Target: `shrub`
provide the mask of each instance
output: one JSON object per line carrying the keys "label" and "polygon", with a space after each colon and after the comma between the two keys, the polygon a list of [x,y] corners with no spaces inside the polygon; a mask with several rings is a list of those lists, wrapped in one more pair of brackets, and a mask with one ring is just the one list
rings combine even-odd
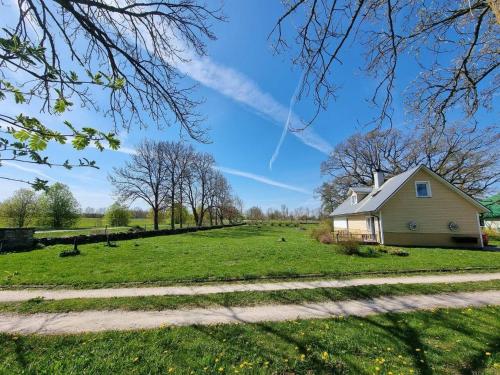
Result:
{"label": "shrub", "polygon": [[109,207],[106,211],[105,217],[108,224],[112,226],[128,226],[130,219],[130,213],[128,209],[124,206],[116,202]]}
{"label": "shrub", "polygon": [[323,235],[332,234],[333,230],[332,226],[332,222],[329,220],[324,220],[315,228],[311,231],[311,236],[318,241],[320,241],[320,237]]}
{"label": "shrub", "polygon": [[365,255],[369,257],[375,257],[379,255],[379,252],[377,248],[373,247],[368,247]]}
{"label": "shrub", "polygon": [[500,240],[500,232],[497,231],[491,228],[486,228],[482,231],[484,231],[484,235],[485,233],[489,239],[496,240]]}
{"label": "shrub", "polygon": [[354,241],[343,241],[345,242],[340,242],[338,245],[341,252],[347,255],[359,255],[360,253],[360,245],[358,242]]}
{"label": "shrub", "polygon": [[325,233],[320,234],[318,241],[324,244],[330,244],[334,243],[334,237],[332,233],[331,232]]}

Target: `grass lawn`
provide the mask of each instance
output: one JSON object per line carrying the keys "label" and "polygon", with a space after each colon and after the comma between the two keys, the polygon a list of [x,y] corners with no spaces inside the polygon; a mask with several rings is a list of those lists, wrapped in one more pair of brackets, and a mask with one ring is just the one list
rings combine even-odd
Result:
{"label": "grass lawn", "polygon": [[387,314],[362,318],[351,317],[322,320],[301,320],[293,322],[166,328],[136,332],[120,332],[59,336],[28,336],[0,335],[0,373],[22,374],[101,374],[105,373],[150,374],[282,374],[287,373],[310,374],[497,374],[500,370],[500,306],[469,309],[448,309],[400,314]]}
{"label": "grass lawn", "polygon": [[[269,277],[291,277],[310,274],[338,277],[377,272],[405,272],[419,270],[459,270],[471,267],[484,270],[500,269],[500,252],[434,249],[408,249],[409,257],[403,257],[380,253],[376,257],[362,256],[348,256],[337,252],[335,246],[321,244],[310,238],[308,231],[292,227],[269,227],[243,226],[208,231],[119,242],[117,248],[107,248],[102,243],[78,246],[83,254],[75,257],[61,258],[57,255],[72,246],[60,245],[25,253],[10,253],[0,256],[0,286],[25,285],[69,285],[77,287],[100,286],[122,283],[138,283],[149,282],[164,283]],[[285,242],[280,241],[281,237],[286,238]]]}
{"label": "grass lawn", "polygon": [[[103,233],[106,226],[106,220],[102,218],[81,218],[75,227],[55,230],[48,228],[39,228],[35,234],[36,238],[52,237],[50,238],[59,237],[67,237],[80,235],[101,234]],[[108,227],[108,233],[127,232],[132,226],[140,226],[148,230],[153,230],[153,223],[152,219],[130,219],[129,226],[123,227]],[[168,223],[159,223],[159,229],[170,229],[170,224]],[[195,225],[192,223],[184,224],[184,227]]]}
{"label": "grass lawn", "polygon": [[483,282],[440,284],[408,284],[373,286],[363,286],[343,288],[324,288],[305,290],[296,290],[265,292],[241,292],[191,296],[161,296],[141,297],[77,299],[59,300],[45,300],[37,298],[25,302],[5,303],[0,303],[0,312],[22,313],[23,314],[45,312],[63,312],[93,310],[158,310],[188,308],[213,307],[250,306],[262,304],[282,304],[309,303],[374,298],[382,296],[398,296],[412,294],[426,294],[483,291],[488,290],[500,290],[500,280]]}

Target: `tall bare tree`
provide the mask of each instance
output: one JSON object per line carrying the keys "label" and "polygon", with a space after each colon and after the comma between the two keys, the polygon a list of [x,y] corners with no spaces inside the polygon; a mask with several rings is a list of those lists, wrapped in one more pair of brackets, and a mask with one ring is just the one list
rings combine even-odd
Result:
{"label": "tall bare tree", "polygon": [[113,173],[108,176],[109,180],[114,187],[116,195],[125,201],[132,202],[138,200],[142,200],[151,207],[153,214],[154,229],[159,230],[159,213],[167,207],[169,198],[169,192],[168,188],[170,181],[170,176],[167,166],[167,161],[165,156],[163,143],[154,141],[145,141],[137,147],[136,152],[131,158],[131,160],[126,162],[124,167],[118,168],[113,168]]}
{"label": "tall bare tree", "polygon": [[212,155],[204,153],[197,153],[194,156],[186,173],[185,183],[186,197],[191,208],[194,219],[197,226],[202,226],[204,217],[209,206],[210,195],[211,187],[210,183],[214,172],[215,161]]}
{"label": "tall bare tree", "polygon": [[322,174],[331,177],[331,181],[325,182],[316,192],[321,198],[325,209],[330,210],[344,200],[349,186],[358,185],[369,186],[373,184],[373,171],[382,170],[389,176],[394,175],[421,164],[425,165],[442,177],[472,196],[481,197],[500,181],[500,160],[497,155],[500,136],[497,127],[488,127],[480,129],[463,125],[454,125],[440,131],[431,128],[415,129],[404,133],[394,128],[388,131],[378,130],[355,134],[336,146],[333,152],[321,166]]}
{"label": "tall bare tree", "polygon": [[[374,120],[377,124],[392,123],[393,101],[398,75],[403,64],[410,62],[420,71],[413,82],[408,85],[407,105],[419,123],[437,128],[447,124],[450,113],[460,106],[466,119],[473,119],[479,107],[490,108],[493,98],[499,87],[500,10],[497,0],[439,0],[435,1],[417,0],[335,0],[329,1],[307,0],[283,1],[285,9],[271,33],[274,37],[276,50],[280,52],[291,44],[298,45],[298,51],[291,60],[305,72],[299,96],[311,95],[317,106],[313,120],[320,110],[326,108],[330,99],[335,97],[339,92],[336,70],[342,64],[348,50],[352,51],[352,46],[359,46],[365,56],[365,63],[360,67],[377,82],[370,101],[379,107],[378,115]],[[291,33],[285,30],[287,22],[297,27]]]}
{"label": "tall bare tree", "polygon": [[169,203],[171,214],[170,213],[171,225],[171,229],[175,229],[175,217],[174,213],[176,204],[176,196],[180,194],[180,201],[182,205],[182,194],[180,191],[182,179],[186,173],[190,163],[192,163],[194,151],[192,146],[188,146],[181,142],[162,142],[161,146],[163,151],[162,152],[165,159],[165,167],[169,177],[169,184],[165,188],[169,191],[170,199],[170,203]]}

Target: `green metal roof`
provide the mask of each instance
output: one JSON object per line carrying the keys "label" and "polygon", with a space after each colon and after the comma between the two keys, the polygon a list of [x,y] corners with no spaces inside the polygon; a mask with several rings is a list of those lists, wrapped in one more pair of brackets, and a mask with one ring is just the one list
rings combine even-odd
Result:
{"label": "green metal roof", "polygon": [[484,214],[484,218],[500,218],[500,193],[499,193],[480,201],[481,205],[482,204],[489,209],[490,209],[491,213],[486,213]]}

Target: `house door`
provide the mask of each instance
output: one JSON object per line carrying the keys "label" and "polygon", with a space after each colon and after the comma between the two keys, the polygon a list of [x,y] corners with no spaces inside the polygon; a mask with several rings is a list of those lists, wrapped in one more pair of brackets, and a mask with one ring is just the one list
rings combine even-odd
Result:
{"label": "house door", "polygon": [[375,217],[371,216],[366,218],[366,225],[368,233],[369,233],[374,236],[376,232],[375,231]]}

